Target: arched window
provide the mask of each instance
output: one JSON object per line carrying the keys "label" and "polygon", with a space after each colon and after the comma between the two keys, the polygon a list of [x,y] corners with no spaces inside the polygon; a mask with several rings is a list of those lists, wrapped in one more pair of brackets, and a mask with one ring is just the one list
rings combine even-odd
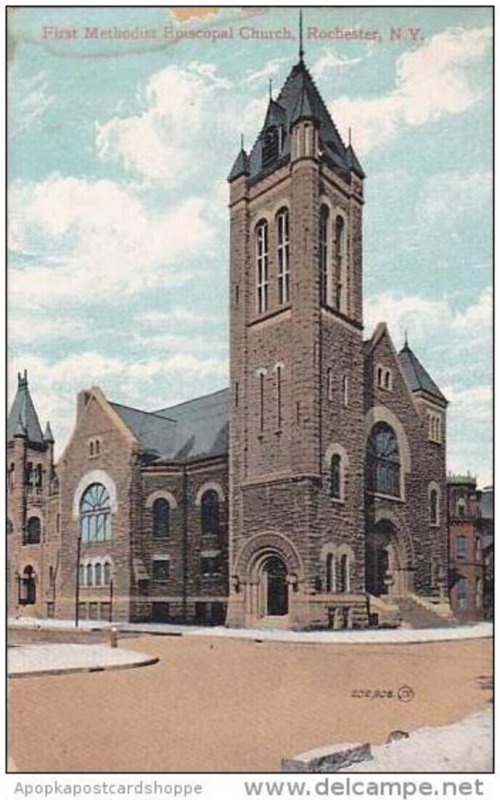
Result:
{"label": "arched window", "polygon": [[335,558],[333,554],[329,553],[326,559],[326,591],[329,593],[335,591],[335,586],[336,582],[335,577]]}
{"label": "arched window", "polygon": [[289,257],[289,214],[288,209],[284,208],[279,211],[276,218],[277,228],[277,244],[278,266],[278,301],[280,305],[288,304],[290,297],[290,273],[289,268],[290,264]]}
{"label": "arched window", "polygon": [[345,236],[345,225],[344,220],[339,214],[335,221],[335,264],[336,270],[334,290],[334,307],[341,310],[343,306],[343,282],[344,260]]}
{"label": "arched window", "polygon": [[108,586],[111,582],[111,578],[112,572],[111,563],[109,562],[105,562],[104,565],[104,585]]}
{"label": "arched window", "polygon": [[24,544],[39,544],[41,539],[41,525],[39,517],[32,517],[28,520],[26,528]]}
{"label": "arched window", "polygon": [[319,262],[320,284],[320,303],[323,305],[328,305],[328,282],[329,260],[329,250],[328,246],[329,232],[329,210],[327,206],[322,205],[320,210],[319,221]]}
{"label": "arched window", "polygon": [[153,504],[153,536],[160,538],[169,536],[170,516],[170,506],[168,501],[164,498],[157,498]]}
{"label": "arched window", "polygon": [[431,489],[429,496],[429,513],[430,523],[433,525],[437,525],[439,521],[439,502],[438,493],[436,489]]}
{"label": "arched window", "polygon": [[466,502],[464,498],[460,497],[458,500],[457,506],[458,516],[460,517],[464,517],[466,512]]}
{"label": "arched window", "polygon": [[330,470],[330,496],[336,499],[340,499],[342,494],[342,471],[341,456],[338,454],[334,454],[331,459]]}
{"label": "arched window", "polygon": [[10,518],[7,518],[7,535],[9,535],[13,534],[14,530],[13,524]]}
{"label": "arched window", "polygon": [[93,586],[94,582],[93,577],[94,579],[93,572],[93,568],[92,564],[88,564],[86,567],[86,586]]}
{"label": "arched window", "polygon": [[83,564],[79,564],[79,582],[80,586],[84,586],[85,584],[86,573],[85,572],[85,568]]}
{"label": "arched window", "polygon": [[80,519],[82,542],[99,542],[111,539],[111,503],[109,493],[105,486],[99,483],[94,483],[89,486],[83,495],[80,504]]}
{"label": "arched window", "polygon": [[367,490],[387,495],[399,497],[401,492],[400,485],[400,470],[401,470],[399,449],[396,436],[392,428],[386,422],[379,422],[373,427],[368,441],[367,456]]}
{"label": "arched window", "polygon": [[263,313],[267,311],[268,307],[269,262],[268,239],[268,223],[263,219],[256,227],[256,265],[257,309],[258,313]]}
{"label": "arched window", "polygon": [[26,566],[22,574],[19,578],[19,603],[23,605],[32,605],[36,604],[36,576],[33,567],[31,565]]}
{"label": "arched window", "polygon": [[220,527],[220,503],[218,493],[214,490],[207,490],[203,495],[201,501],[201,531],[202,535],[218,534]]}
{"label": "arched window", "polygon": [[339,565],[339,592],[345,593],[350,591],[350,569],[349,558],[347,554],[342,554],[340,558]]}
{"label": "arched window", "polygon": [[267,129],[264,134],[262,148],[262,167],[265,168],[277,160],[280,153],[280,147],[282,135],[279,128],[275,125],[271,125]]}
{"label": "arched window", "polygon": [[53,566],[49,567],[49,588],[53,588],[55,584],[55,571]]}
{"label": "arched window", "polygon": [[94,567],[94,571],[95,585],[97,586],[101,586],[102,584],[102,568],[101,563],[97,562]]}

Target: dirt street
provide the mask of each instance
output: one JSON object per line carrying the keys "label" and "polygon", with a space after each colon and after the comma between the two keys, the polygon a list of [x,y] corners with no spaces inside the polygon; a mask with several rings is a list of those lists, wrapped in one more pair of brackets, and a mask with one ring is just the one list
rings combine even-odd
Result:
{"label": "dirt street", "polygon": [[[122,641],[120,646],[161,657],[156,666],[120,671],[10,680],[9,701],[9,754],[19,771],[144,772],[279,771],[280,758],[338,741],[383,743],[390,731],[446,724],[487,706],[491,699],[492,644],[490,639],[411,645],[350,645],[292,644],[211,638],[143,636]],[[360,697],[364,690],[394,691],[394,697]],[[402,700],[395,696],[400,687],[412,687],[401,692]]]}

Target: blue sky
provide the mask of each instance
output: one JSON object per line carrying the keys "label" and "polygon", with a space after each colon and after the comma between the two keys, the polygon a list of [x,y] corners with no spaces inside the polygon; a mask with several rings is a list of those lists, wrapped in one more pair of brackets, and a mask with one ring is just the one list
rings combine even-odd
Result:
{"label": "blue sky", "polygon": [[[241,39],[242,26],[269,32],[286,28],[297,34],[296,9],[220,9],[199,18],[181,19],[179,13],[165,8],[32,8],[10,9],[9,115],[10,243],[9,284],[9,390],[15,392],[15,372],[28,368],[33,395],[43,422],[50,418],[60,451],[73,425],[76,391],[97,384],[112,399],[151,410],[226,386],[228,369],[227,306],[228,265],[227,176],[238,150],[241,131],[250,146],[263,122],[271,77],[276,94],[297,58],[298,40]],[[450,400],[448,466],[453,471],[472,471],[482,485],[491,482],[492,214],[491,10],[484,8],[376,8],[308,9],[305,14],[305,59],[343,137],[351,126],[353,142],[367,174],[364,219],[364,280],[366,337],[380,320],[387,320],[397,348],[408,328],[410,344]],[[85,38],[85,27],[156,30],[158,37],[137,40]],[[377,42],[308,37],[309,28],[336,28],[379,31]],[[161,39],[165,25],[179,32],[233,30],[233,39]],[[43,38],[43,26],[77,29],[78,39]],[[420,28],[416,41],[390,39],[391,28]]]}

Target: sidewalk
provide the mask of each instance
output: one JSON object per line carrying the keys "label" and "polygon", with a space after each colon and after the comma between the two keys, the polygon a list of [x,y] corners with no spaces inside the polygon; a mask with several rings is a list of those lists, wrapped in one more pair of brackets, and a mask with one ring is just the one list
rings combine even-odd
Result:
{"label": "sidewalk", "polygon": [[47,675],[57,675],[70,672],[88,672],[137,667],[152,665],[158,662],[159,658],[144,655],[131,650],[116,648],[101,644],[50,644],[48,645],[22,645],[8,648],[8,677],[13,678]]}
{"label": "sidewalk", "polygon": [[[274,629],[242,629],[219,627],[201,627],[182,625],[147,623],[110,623],[97,621],[80,621],[80,630],[85,631],[115,627],[120,632],[130,632],[140,634],[175,636],[200,636],[233,638],[294,643],[353,644],[385,644],[437,642],[491,637],[493,633],[493,623],[485,622],[448,628],[408,629],[404,628],[376,630],[372,629],[360,630],[326,631],[304,632]],[[8,627],[43,629],[76,630],[72,620],[39,619],[25,617],[8,619]]]}

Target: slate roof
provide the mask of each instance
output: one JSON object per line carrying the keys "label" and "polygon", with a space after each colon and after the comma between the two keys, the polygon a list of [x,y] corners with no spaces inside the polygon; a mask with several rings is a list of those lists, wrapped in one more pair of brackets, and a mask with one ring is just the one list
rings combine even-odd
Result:
{"label": "slate roof", "polygon": [[7,441],[11,441],[15,435],[25,435],[30,443],[45,444],[46,442],[44,438],[37,414],[29,391],[27,372],[25,371],[23,376],[18,372],[18,386],[16,395],[7,420]]}
{"label": "slate roof", "polygon": [[[249,158],[249,176],[251,181],[287,162],[290,156],[291,126],[300,119],[314,119],[318,124],[320,146],[324,156],[330,163],[332,167],[340,172],[346,180],[350,179],[351,170],[363,178],[364,172],[351,146],[349,153],[342,140],[324,102],[304,61],[301,59],[292,69],[276,100],[270,99],[264,125],[251,151]],[[285,135],[282,151],[277,161],[264,170],[262,166],[262,149],[266,129],[271,125],[283,125]]]}
{"label": "slate roof", "polygon": [[448,402],[438,387],[407,344],[405,345],[399,354],[400,363],[412,391],[422,391],[444,404]]}
{"label": "slate roof", "polygon": [[139,410],[111,402],[111,406],[136,437],[146,452],[161,460],[185,461],[196,458],[225,455],[228,451],[229,414],[228,409],[229,390],[226,389],[170,407],[153,412]]}

